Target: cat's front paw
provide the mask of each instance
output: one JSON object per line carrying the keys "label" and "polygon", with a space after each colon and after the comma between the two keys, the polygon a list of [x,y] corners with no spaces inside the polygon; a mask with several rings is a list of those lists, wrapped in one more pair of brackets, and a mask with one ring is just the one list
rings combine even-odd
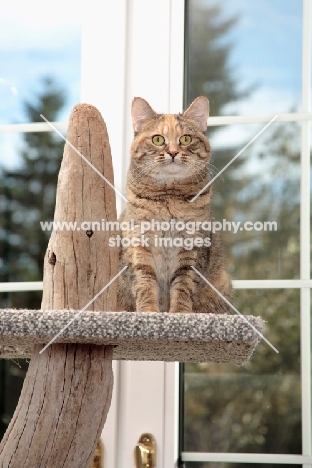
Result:
{"label": "cat's front paw", "polygon": [[145,307],[137,307],[137,312],[160,312],[159,308],[157,307],[159,306],[147,306]]}
{"label": "cat's front paw", "polygon": [[149,297],[152,295],[151,292],[147,298],[145,293],[143,296],[142,294],[140,298],[136,300],[136,311],[139,312],[158,312],[160,311],[159,306],[157,299],[158,298]]}
{"label": "cat's front paw", "polygon": [[191,298],[189,297],[185,294],[186,297],[183,297],[180,293],[179,295],[179,291],[175,290],[172,299],[171,297],[169,312],[172,313],[191,313],[193,309],[192,304]]}
{"label": "cat's front paw", "polygon": [[169,313],[192,313],[192,308],[188,308],[181,306],[171,306],[169,310]]}

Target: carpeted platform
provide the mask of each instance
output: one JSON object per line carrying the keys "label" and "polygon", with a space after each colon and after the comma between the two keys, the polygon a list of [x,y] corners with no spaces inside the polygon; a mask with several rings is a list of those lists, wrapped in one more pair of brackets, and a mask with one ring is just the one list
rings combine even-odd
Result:
{"label": "carpeted platform", "polygon": [[[240,315],[194,314],[146,313],[116,312],[98,312],[84,311],[77,318],[57,339],[54,343],[80,343],[111,344],[115,345],[114,354],[114,359],[131,360],[198,362],[216,362],[223,363],[230,362],[241,365],[248,360],[261,338],[251,326],[255,327],[259,332],[263,333],[264,323],[260,317],[246,316],[247,323]],[[0,358],[7,358],[30,357],[32,352],[32,345],[36,343],[48,343],[79,312],[66,310],[56,311],[1,309],[0,314]]]}

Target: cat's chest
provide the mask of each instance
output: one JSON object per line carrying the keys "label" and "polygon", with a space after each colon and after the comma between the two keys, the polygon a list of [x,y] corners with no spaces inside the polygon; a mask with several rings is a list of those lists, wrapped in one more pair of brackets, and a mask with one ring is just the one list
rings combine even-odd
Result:
{"label": "cat's chest", "polygon": [[152,258],[153,256],[155,270],[157,281],[169,285],[172,279],[175,272],[179,267],[179,248],[175,247],[168,243],[167,245],[163,244],[159,246],[152,245],[151,250]]}
{"label": "cat's chest", "polygon": [[170,200],[170,199],[165,202],[160,202],[156,203],[150,207],[151,211],[155,213],[154,214],[156,219],[168,220],[171,218],[180,219],[180,220],[192,217],[192,206],[184,201],[176,200]]}
{"label": "cat's chest", "polygon": [[159,304],[160,311],[164,312],[169,311],[170,305],[170,285],[175,272],[179,268],[178,253],[178,249],[174,247],[172,248],[160,248],[152,247],[151,252],[153,257],[154,263],[154,269],[156,276],[157,288],[158,292]]}

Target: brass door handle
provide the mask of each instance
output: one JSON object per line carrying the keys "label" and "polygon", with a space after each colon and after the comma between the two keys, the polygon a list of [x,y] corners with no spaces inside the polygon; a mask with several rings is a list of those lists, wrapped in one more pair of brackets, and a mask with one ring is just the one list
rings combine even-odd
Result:
{"label": "brass door handle", "polygon": [[141,435],[141,436],[135,448],[135,464],[136,468],[156,468],[156,443],[155,439],[152,434],[145,433]]}
{"label": "brass door handle", "polygon": [[104,447],[103,442],[99,439],[97,444],[96,449],[94,453],[92,462],[89,468],[104,468],[104,462],[103,457],[104,459]]}

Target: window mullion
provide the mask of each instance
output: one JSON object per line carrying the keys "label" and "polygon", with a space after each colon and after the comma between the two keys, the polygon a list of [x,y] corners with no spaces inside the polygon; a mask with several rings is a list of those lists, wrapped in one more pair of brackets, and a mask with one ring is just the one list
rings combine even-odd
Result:
{"label": "window mullion", "polygon": [[[22,133],[35,132],[49,132],[53,131],[48,123],[44,122],[29,122],[31,123],[15,124],[4,124],[0,125],[0,133],[11,132],[18,132]],[[61,131],[66,131],[68,126],[68,122],[50,122],[55,128]]]}
{"label": "window mullion", "polygon": [[[301,368],[302,390],[302,455],[311,456],[311,367],[311,345],[310,302],[310,289],[306,288],[301,288]],[[310,279],[310,121],[302,121],[301,148],[301,197],[300,220],[300,266],[301,280]],[[310,90],[311,82],[311,22],[312,4],[311,0],[303,0],[303,32],[302,55],[302,112],[310,112],[311,108],[310,100],[311,98]],[[302,465],[305,468],[312,468],[312,463]]]}

